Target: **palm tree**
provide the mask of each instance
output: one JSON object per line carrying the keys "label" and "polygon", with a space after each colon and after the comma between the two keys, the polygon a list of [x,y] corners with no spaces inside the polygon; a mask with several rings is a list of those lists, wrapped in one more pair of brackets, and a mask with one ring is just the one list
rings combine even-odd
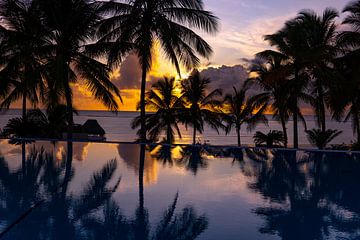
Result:
{"label": "palm tree", "polygon": [[101,18],[99,4],[94,3],[86,0],[40,0],[47,28],[52,29],[51,46],[54,56],[47,65],[48,73],[47,77],[48,85],[48,89],[46,98],[48,107],[60,103],[64,98],[67,106],[68,124],[68,138],[72,137],[71,133],[74,124],[73,117],[73,96],[71,86],[76,83],[82,84],[86,89],[92,93],[95,99],[99,100],[112,111],[118,110],[117,96],[121,101],[119,90],[110,80],[109,74],[110,70],[106,65],[97,59],[103,52],[102,48],[95,43],[88,44],[94,42],[95,28]]}
{"label": "palm tree", "polygon": [[279,52],[268,50],[264,53],[270,53],[273,55],[281,55],[292,67],[293,78],[291,82],[292,83],[289,88],[290,94],[290,98],[288,99],[293,118],[294,149],[298,147],[298,120],[300,111],[299,106],[299,101],[304,99],[305,95],[303,94],[309,80],[304,71],[305,67],[309,64],[312,52],[309,47],[306,38],[308,34],[306,31],[308,26],[304,25],[302,18],[305,12],[300,12],[299,16],[286,22],[283,28],[274,34],[268,35],[265,36],[265,40],[269,41],[270,45],[275,47]]}
{"label": "palm tree", "polygon": [[222,91],[220,89],[216,89],[207,94],[206,92],[208,87],[210,83],[210,79],[201,77],[199,70],[194,70],[189,78],[181,82],[181,94],[183,95],[184,99],[188,105],[187,111],[182,115],[182,120],[185,124],[186,128],[189,124],[193,129],[193,144],[196,144],[196,132],[202,133],[204,129],[204,123],[207,123],[214,129],[218,132],[219,127],[223,127],[221,116],[219,109],[221,102],[216,98],[222,95]]}
{"label": "palm tree", "polygon": [[326,132],[326,105],[327,105],[330,93],[330,88],[334,85],[333,82],[338,80],[334,70],[332,67],[332,61],[338,52],[338,47],[336,44],[336,35],[337,37],[335,18],[338,17],[338,11],[334,9],[328,8],[323,12],[322,16],[318,16],[314,11],[308,10],[302,11],[297,18],[300,23],[306,29],[304,38],[307,40],[308,50],[309,55],[307,56],[309,63],[307,66],[307,71],[311,76],[313,80],[311,84],[311,94],[313,98],[312,104],[315,110],[317,122],[322,131]]}
{"label": "palm tree", "polygon": [[360,2],[358,1],[351,1],[351,2],[347,4],[343,10],[343,13],[348,13],[348,14],[344,19],[342,23],[342,24],[347,25],[351,28],[349,28],[340,32],[338,37],[338,41],[339,43],[342,47],[350,49],[350,50],[359,49],[360,45],[360,32],[359,28],[360,24],[359,20],[360,8]]}
{"label": "palm tree", "polygon": [[354,135],[358,136],[357,137],[357,142],[360,143],[360,98],[359,94],[360,88],[360,78],[358,77],[360,73],[358,66],[359,66],[360,56],[359,51],[353,51],[340,58],[336,60],[337,69],[342,73],[341,81],[337,85],[336,91],[332,91],[331,103],[333,112],[333,116],[336,120],[341,121],[347,122],[351,119]]}
{"label": "palm tree", "polygon": [[[152,89],[146,94],[146,98],[145,102],[146,106],[149,110],[156,111],[153,113],[148,113],[146,116],[146,125],[149,132],[149,136],[151,140],[156,140],[163,130],[166,134],[165,142],[170,144],[174,142],[174,128],[177,133],[180,139],[182,136],[178,125],[179,119],[179,114],[183,111],[185,107],[185,103],[182,97],[176,95],[176,85],[175,78],[169,78],[165,77],[152,85]],[[138,127],[141,123],[140,117],[134,118],[133,127],[134,128]]]}
{"label": "palm tree", "polygon": [[322,129],[311,129],[313,130],[308,130],[306,131],[309,142],[320,149],[324,149],[332,140],[342,133],[342,131],[337,130],[329,129],[324,132],[323,133]]}
{"label": "palm tree", "polygon": [[344,18],[343,24],[348,25],[350,30],[341,31],[338,37],[339,45],[344,49],[344,55],[334,61],[337,69],[342,74],[341,83],[340,80],[336,88],[338,91],[332,93],[333,107],[333,117],[338,120],[342,120],[347,121],[352,120],[353,130],[357,137],[357,143],[360,143],[360,98],[358,93],[360,89],[359,68],[358,68],[360,60],[360,33],[359,29],[360,25],[359,21],[360,5],[360,1],[355,1],[348,4],[343,11],[350,14]]}
{"label": "palm tree", "polygon": [[247,130],[250,131],[254,129],[258,123],[263,123],[267,124],[267,119],[264,113],[268,105],[264,104],[259,106],[250,99],[246,97],[247,87],[243,86],[240,90],[233,87],[234,92],[225,96],[224,103],[224,111],[226,114],[224,120],[226,123],[226,129],[225,127],[226,134],[230,133],[233,126],[235,127],[237,135],[237,141],[239,148],[241,145],[240,132],[242,125],[247,124]]}
{"label": "palm tree", "polygon": [[253,100],[259,104],[265,104],[269,106],[273,116],[276,120],[280,121],[285,141],[284,144],[286,148],[288,141],[286,124],[291,114],[291,110],[289,98],[290,98],[289,84],[291,83],[290,79],[291,79],[292,68],[284,55],[271,51],[265,51],[257,54],[257,58],[253,61],[250,69],[251,73],[255,73],[255,76],[250,78],[247,82],[247,84],[255,84],[261,88],[262,92],[253,96]]}
{"label": "palm tree", "polygon": [[256,132],[254,136],[254,141],[256,145],[261,145],[265,143],[267,147],[280,146],[283,144],[285,145],[285,138],[283,132],[275,130],[270,130],[268,134],[265,134],[259,131]]}
{"label": "palm tree", "polygon": [[0,25],[1,45],[1,69],[0,73],[1,91],[0,95],[2,99],[0,108],[9,108],[12,103],[22,98],[22,117],[25,121],[27,109],[27,101],[30,101],[35,106],[39,101],[38,91],[42,93],[44,89],[44,83],[42,79],[42,74],[44,59],[44,48],[48,43],[47,38],[48,32],[42,24],[41,13],[37,1],[13,0],[3,0],[0,5],[0,14],[3,20]]}
{"label": "palm tree", "polygon": [[[12,138],[36,138],[34,137],[47,138],[59,139],[62,137],[62,133],[66,131],[68,125],[67,120],[67,111],[65,105],[58,105],[48,109],[45,113],[39,109],[33,109],[28,111],[25,118],[21,117],[18,117],[10,119],[4,128],[2,134],[7,137]],[[72,111],[77,114],[77,111]]]}
{"label": "palm tree", "polygon": [[26,113],[25,118],[21,117],[18,117],[10,119],[3,129],[3,136],[10,138],[23,138],[40,137],[44,137],[46,127],[48,124],[46,116],[40,110],[36,109],[37,110],[31,110]]}
{"label": "palm tree", "polygon": [[102,33],[102,41],[115,43],[110,49],[110,63],[118,63],[120,58],[124,53],[124,49],[130,49],[138,56],[140,65],[142,69],[141,92],[140,102],[141,116],[141,134],[142,142],[146,140],[145,92],[147,74],[151,67],[154,48],[155,43],[159,43],[162,50],[174,66],[180,76],[180,65],[190,68],[198,66],[201,60],[195,54],[208,58],[212,52],[211,47],[196,33],[191,28],[202,30],[208,33],[213,33],[217,32],[218,24],[217,18],[210,12],[204,10],[203,2],[200,0],[172,0],[164,2],[161,0],[138,0],[130,1],[127,0],[120,2],[111,1],[103,8],[114,15],[103,21],[100,27],[100,33]]}

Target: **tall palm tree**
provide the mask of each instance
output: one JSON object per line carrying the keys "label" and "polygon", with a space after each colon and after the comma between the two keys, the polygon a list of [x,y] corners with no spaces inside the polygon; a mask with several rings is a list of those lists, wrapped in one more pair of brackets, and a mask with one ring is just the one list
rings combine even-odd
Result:
{"label": "tall palm tree", "polygon": [[336,69],[341,73],[340,81],[337,83],[336,88],[332,89],[331,94],[331,102],[333,117],[335,119],[338,121],[342,121],[347,122],[351,119],[354,135],[356,135],[357,142],[360,143],[360,98],[359,94],[360,88],[360,77],[359,79],[360,70],[358,67],[360,63],[360,50],[355,50],[347,53],[339,58],[335,60]]}
{"label": "tall palm tree", "polygon": [[308,10],[302,11],[297,18],[300,24],[304,26],[305,30],[304,40],[306,38],[307,45],[308,59],[307,70],[310,74],[313,80],[311,83],[311,93],[314,97],[312,103],[316,114],[317,122],[323,133],[326,133],[326,107],[328,103],[327,99],[329,99],[330,89],[333,85],[334,81],[338,80],[334,70],[332,67],[332,61],[338,53],[338,48],[336,41],[337,32],[336,31],[337,27],[335,21],[338,16],[338,10],[327,8],[320,17],[314,11]]}
{"label": "tall palm tree", "polygon": [[221,106],[221,102],[217,98],[222,95],[222,91],[220,89],[216,89],[207,94],[207,89],[211,83],[210,79],[201,77],[199,70],[194,70],[189,78],[181,82],[181,93],[188,106],[187,110],[182,116],[182,120],[185,124],[186,128],[189,124],[193,129],[193,144],[196,144],[196,132],[202,133],[204,129],[204,123],[208,124],[214,129],[218,132],[219,127],[223,127],[222,120],[219,108]]}
{"label": "tall palm tree", "polygon": [[270,50],[266,52],[270,52],[274,55],[281,54],[291,64],[293,76],[291,88],[288,88],[291,92],[289,100],[293,119],[294,148],[298,148],[298,129],[299,111],[300,113],[299,105],[300,99],[302,101],[304,89],[308,83],[308,78],[304,77],[303,72],[309,61],[311,54],[305,37],[307,36],[306,29],[307,26],[302,23],[302,12],[300,12],[299,16],[286,22],[283,28],[274,34],[268,35],[265,36],[265,40],[269,41],[270,45],[275,47],[278,52]]}
{"label": "tall palm tree", "polygon": [[[176,95],[176,83],[175,78],[169,78],[165,77],[154,84],[153,83],[151,90],[146,93],[146,98],[145,103],[147,108],[156,112],[152,113],[148,113],[146,116],[146,125],[149,132],[149,136],[151,140],[157,139],[160,134],[164,131],[166,135],[165,142],[170,144],[174,142],[174,129],[179,137],[182,138],[181,133],[178,125],[179,121],[179,116],[185,107],[185,103],[182,97]],[[133,123],[133,128],[138,127],[141,123],[140,117],[136,117]]]}
{"label": "tall palm tree", "polygon": [[267,104],[261,104],[260,106],[254,103],[251,98],[246,97],[247,87],[243,86],[240,90],[233,87],[234,92],[225,96],[224,103],[224,110],[225,114],[224,121],[226,122],[226,126],[225,130],[227,134],[231,132],[232,127],[236,127],[235,128],[237,135],[237,141],[239,148],[241,145],[241,139],[240,132],[242,125],[247,124],[247,130],[250,131],[254,129],[258,123],[263,123],[267,124],[267,119],[264,113],[267,108]]}
{"label": "tall palm tree", "polygon": [[278,120],[281,124],[285,142],[284,143],[285,147],[287,147],[288,140],[286,124],[291,115],[291,109],[289,100],[290,96],[289,86],[292,73],[292,67],[289,63],[287,57],[272,51],[264,51],[256,55],[257,57],[253,62],[250,69],[251,73],[255,73],[255,76],[250,78],[247,82],[250,86],[254,84],[261,88],[262,92],[253,96],[253,100],[259,104],[267,104],[270,108],[274,119]]}
{"label": "tall palm tree", "polygon": [[342,80],[337,87],[338,91],[332,94],[334,102],[334,118],[341,121],[345,115],[345,121],[352,120],[353,129],[355,134],[357,134],[357,142],[360,143],[360,99],[359,95],[360,85],[360,80],[359,76],[360,72],[358,67],[360,63],[360,33],[359,29],[360,25],[360,1],[353,1],[346,6],[343,11],[344,12],[348,13],[343,22],[343,24],[349,26],[349,29],[341,32],[338,37],[338,41],[344,52],[343,56],[335,60],[336,67],[342,75]]}
{"label": "tall palm tree", "polygon": [[145,90],[147,74],[151,67],[154,48],[155,43],[159,43],[162,50],[165,54],[166,58],[170,60],[180,75],[180,64],[188,68],[197,67],[201,61],[196,55],[196,53],[203,57],[209,57],[212,52],[211,48],[192,28],[202,30],[208,33],[213,33],[217,32],[218,26],[218,20],[210,11],[204,11],[203,0],[170,0],[166,1],[160,0],[135,0],[133,1],[125,0],[120,2],[110,1],[104,9],[115,14],[103,21],[100,27],[100,33],[103,33],[102,42],[113,42],[117,43],[110,48],[111,55],[109,59],[111,63],[117,63],[124,52],[124,47],[130,46],[130,50],[138,56],[140,65],[142,70],[141,91],[140,103],[141,115],[141,139],[146,141]]}
{"label": "tall palm tree", "polygon": [[3,20],[0,24],[1,46],[1,69],[0,73],[1,93],[0,93],[2,100],[0,104],[0,108],[9,108],[11,104],[22,98],[22,118],[26,120],[27,104],[28,100],[34,105],[40,102],[38,92],[42,93],[44,89],[44,83],[42,79],[42,72],[44,60],[44,48],[48,43],[47,39],[48,33],[47,29],[42,25],[41,12],[37,1],[13,0],[3,0],[0,5],[0,14]]}
{"label": "tall palm tree", "polygon": [[102,48],[94,42],[95,28],[98,23],[101,19],[100,8],[99,4],[86,0],[40,0],[47,28],[52,29],[51,46],[54,56],[47,65],[48,73],[47,78],[48,82],[47,101],[48,106],[56,105],[64,99],[67,106],[69,133],[67,138],[72,138],[71,134],[73,125],[73,103],[72,84],[78,83],[83,85],[95,98],[100,101],[111,110],[116,111],[118,108],[117,97],[121,99],[119,91],[115,85],[110,80],[109,74],[110,70],[107,65],[97,59],[103,52]]}

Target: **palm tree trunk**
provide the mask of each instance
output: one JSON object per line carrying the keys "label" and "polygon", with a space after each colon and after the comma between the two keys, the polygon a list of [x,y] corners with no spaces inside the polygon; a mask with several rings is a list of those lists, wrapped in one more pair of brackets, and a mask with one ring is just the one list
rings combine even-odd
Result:
{"label": "palm tree trunk", "polygon": [[26,100],[27,96],[26,89],[23,90],[22,103],[22,117],[23,121],[26,121],[26,115],[27,111]]}
{"label": "palm tree trunk", "polygon": [[296,110],[293,114],[293,127],[294,141],[293,139],[294,144],[294,148],[298,148],[298,114]]}
{"label": "palm tree trunk", "polygon": [[[298,113],[297,109],[298,105],[298,101],[297,97],[299,96],[295,96],[294,102],[293,117],[293,142],[294,148],[298,148]],[[299,72],[298,68],[295,63],[295,79],[296,83],[299,82]]]}
{"label": "palm tree trunk", "polygon": [[196,131],[197,131],[195,126],[194,124],[193,131],[193,145],[197,144],[196,143]]}
{"label": "palm tree trunk", "polygon": [[[26,112],[27,114],[26,101],[27,96],[26,87],[24,87],[23,91],[22,108],[22,116],[23,122],[26,122],[27,119]],[[22,146],[22,166],[23,174],[25,174],[25,167],[26,149],[26,145],[24,141],[23,140],[21,144]]]}
{"label": "palm tree trunk", "polygon": [[[26,90],[24,90],[23,93],[23,97],[22,101],[23,99],[22,106],[22,116],[23,122],[25,122],[27,117],[26,114],[27,111],[26,106]],[[23,172],[25,175],[25,166],[26,150],[26,145],[24,141],[23,140],[21,144],[22,146],[22,164]]]}
{"label": "palm tree trunk", "polygon": [[283,116],[282,116],[280,120],[281,120],[281,122],[284,138],[285,141],[284,144],[287,149],[288,139],[286,126],[286,122]]}
{"label": "palm tree trunk", "polygon": [[167,129],[167,137],[166,141],[169,145],[170,144],[174,141],[173,140],[171,136],[171,128],[170,124],[168,124]]}
{"label": "palm tree trunk", "polygon": [[72,140],[73,138],[73,127],[74,123],[73,116],[73,110],[72,101],[71,90],[70,86],[67,86],[67,88],[65,91],[66,98],[67,114],[68,125],[67,140]]}
{"label": "palm tree trunk", "polygon": [[236,127],[237,139],[238,147],[241,147],[241,141],[240,130],[241,130],[240,126],[238,126]]}
{"label": "palm tree trunk", "polygon": [[326,131],[326,123],[325,108],[323,92],[322,86],[320,84],[319,89],[319,96],[320,112],[320,116],[318,116],[320,121],[319,121],[321,125],[321,129],[323,133]]}
{"label": "palm tree trunk", "polygon": [[146,80],[147,72],[145,67],[143,67],[142,71],[141,90],[140,100],[140,104],[141,116],[140,114],[141,120],[141,124],[140,137],[141,142],[146,142],[146,119],[145,100],[146,82]]}

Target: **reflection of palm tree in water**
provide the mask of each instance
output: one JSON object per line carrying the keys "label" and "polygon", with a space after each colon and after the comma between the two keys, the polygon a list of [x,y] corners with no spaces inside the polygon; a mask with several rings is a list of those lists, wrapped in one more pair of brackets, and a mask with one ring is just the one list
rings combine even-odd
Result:
{"label": "reflection of palm tree in water", "polygon": [[[129,168],[133,169],[135,174],[139,173],[140,164],[139,160],[140,156],[140,145],[136,144],[119,144],[117,148],[119,154],[123,161]],[[147,151],[145,151],[145,156],[146,160],[143,167],[144,169],[144,183],[145,185],[152,184],[156,182],[158,177],[158,171],[157,164],[155,159],[151,157],[150,153]]]}
{"label": "reflection of palm tree in water", "polygon": [[[151,156],[155,158],[156,160],[160,162],[164,165],[174,166],[174,163],[178,166],[182,167],[196,175],[199,169],[206,169],[208,165],[208,158],[213,155],[212,149],[205,146],[195,146],[191,145],[185,146],[161,145],[157,145],[151,148],[150,147],[151,152]],[[178,150],[179,156],[173,157]]]}
{"label": "reflection of palm tree in water", "polygon": [[[30,238],[37,239],[41,236],[48,236],[49,239],[76,239],[80,233],[76,227],[81,219],[100,207],[108,200],[116,189],[118,184],[111,188],[107,188],[107,184],[111,179],[117,166],[116,160],[111,160],[98,172],[94,173],[86,188],[81,192],[79,197],[72,196],[67,194],[68,185],[72,179],[74,173],[71,166],[72,158],[71,154],[72,150],[72,144],[68,143],[68,157],[60,162],[54,160],[51,154],[47,154],[43,151],[39,152],[35,150],[31,151],[25,162],[25,166],[18,170],[11,172],[4,158],[0,158],[0,183],[2,192],[0,198],[5,203],[0,209],[1,213],[0,222],[9,226],[13,222],[23,213],[32,207],[35,203],[41,203],[41,207],[37,208],[26,218],[19,222],[19,227],[11,229],[6,235],[11,239],[21,239],[25,236]],[[27,220],[31,217],[31,221]]]}
{"label": "reflection of palm tree in water", "polygon": [[210,155],[205,147],[199,146],[193,146],[189,145],[182,148],[181,153],[182,157],[176,163],[180,166],[184,166],[187,170],[191,171],[195,176],[200,168],[201,169],[207,168],[208,164],[207,160],[207,156]]}
{"label": "reflection of palm tree in water", "polygon": [[[20,239],[25,236],[32,240],[41,238],[50,239],[118,239],[194,239],[207,228],[207,220],[205,216],[198,216],[192,207],[186,207],[180,213],[175,214],[178,196],[176,195],[174,201],[165,212],[155,230],[150,233],[150,228],[148,212],[144,205],[144,177],[145,147],[140,147],[139,172],[139,204],[132,220],[122,215],[119,207],[111,197],[118,187],[120,179],[113,186],[107,187],[117,167],[115,159],[110,161],[99,171],[93,174],[86,186],[76,195],[68,193],[68,185],[72,181],[74,174],[72,167],[72,144],[68,142],[68,154],[61,162],[55,161],[51,154],[34,151],[30,153],[25,162],[26,175],[24,179],[18,178],[22,173],[22,169],[11,173],[4,158],[0,158],[0,181],[3,191],[0,197],[2,201],[7,203],[0,210],[0,223],[8,223],[12,221],[35,202],[42,199],[52,200],[44,203],[40,207],[35,209],[31,214],[5,235],[11,239]],[[19,191],[19,186],[24,188]],[[7,219],[1,219],[4,215]]]}
{"label": "reflection of palm tree in water", "polygon": [[[163,216],[151,238],[159,240],[166,239],[195,239],[199,235],[207,228],[208,222],[205,216],[200,216],[198,217],[195,211],[192,207],[187,207],[182,210],[182,213],[175,215],[175,211],[178,199],[178,195],[177,193],[173,202],[164,213]],[[143,179],[145,155],[145,145],[140,145],[139,174],[139,205],[136,211],[133,223],[135,239],[142,240],[150,239],[149,234],[149,219],[148,213],[144,205],[144,188]]]}
{"label": "reflection of palm tree in water", "polygon": [[[347,187],[359,177],[352,175],[349,177],[343,174],[343,165],[351,164],[353,169],[360,169],[360,166],[352,161],[346,161],[346,155],[342,154],[332,161],[330,159],[333,154],[329,155],[317,152],[309,154],[298,161],[296,159],[296,151],[275,151],[271,163],[264,163],[256,178],[255,183],[250,184],[250,188],[260,193],[265,197],[282,205],[257,208],[254,212],[266,220],[266,224],[260,228],[260,232],[269,234],[273,234],[277,233],[283,239],[325,239],[329,238],[334,230],[351,239],[357,239],[360,225],[360,211],[350,207],[357,205],[360,198],[351,193],[353,201],[356,199],[357,203],[352,202],[352,204],[346,206],[342,201],[347,194],[348,190],[352,191],[356,188]],[[354,217],[345,216],[341,209],[346,209],[350,210]],[[338,188],[333,186],[339,185],[339,179],[346,179],[346,184],[342,184]],[[347,162],[345,164],[340,163],[339,160]],[[341,172],[341,176],[337,175]]]}

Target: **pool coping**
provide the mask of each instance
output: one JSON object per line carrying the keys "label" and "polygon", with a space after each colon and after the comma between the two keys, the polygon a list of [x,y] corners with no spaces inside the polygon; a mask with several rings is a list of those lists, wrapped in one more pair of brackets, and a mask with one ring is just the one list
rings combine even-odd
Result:
{"label": "pool coping", "polygon": [[304,148],[289,148],[273,147],[273,148],[262,146],[253,146],[245,145],[241,146],[231,145],[222,145],[200,144],[178,144],[158,143],[148,142],[150,143],[137,142],[135,141],[131,142],[111,140],[101,141],[103,140],[84,140],[74,139],[70,140],[64,139],[42,138],[6,138],[0,137],[0,140],[10,140],[23,141],[34,142],[38,141],[53,142],[70,142],[77,143],[75,142],[85,143],[89,142],[90,143],[113,144],[141,145],[160,146],[170,146],[168,147],[175,146],[186,147],[190,146],[195,147],[204,147],[221,148],[244,149],[266,150],[289,151],[313,152],[337,153],[349,153],[360,154],[360,150],[353,151],[351,150],[342,150],[326,149]]}

